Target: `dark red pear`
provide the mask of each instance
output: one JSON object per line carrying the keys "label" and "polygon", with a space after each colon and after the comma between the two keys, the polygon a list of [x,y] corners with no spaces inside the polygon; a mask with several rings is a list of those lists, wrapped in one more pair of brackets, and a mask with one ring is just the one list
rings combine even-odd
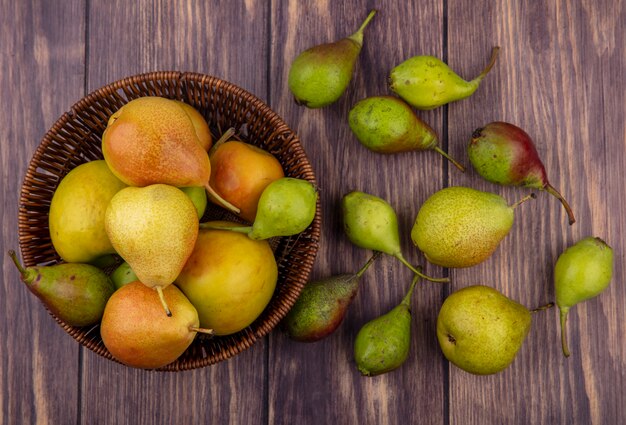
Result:
{"label": "dark red pear", "polygon": [[546,171],[531,137],[522,129],[512,124],[505,122],[492,122],[474,131],[468,147],[470,161],[477,172],[488,181],[502,185],[519,186],[544,190],[559,199],[567,213],[570,225],[575,222],[575,217],[568,203],[558,190],[551,185],[547,177]]}

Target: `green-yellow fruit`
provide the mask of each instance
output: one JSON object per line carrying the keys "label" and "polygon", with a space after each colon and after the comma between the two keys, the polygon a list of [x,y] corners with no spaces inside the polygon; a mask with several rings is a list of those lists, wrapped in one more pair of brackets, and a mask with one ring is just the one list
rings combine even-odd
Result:
{"label": "green-yellow fruit", "polygon": [[201,187],[183,187],[179,188],[189,197],[196,209],[199,220],[204,215],[207,205],[208,201],[206,192],[205,188]]}
{"label": "green-yellow fruit", "polygon": [[485,261],[495,250],[503,238],[510,232],[514,219],[514,209],[517,204],[509,206],[505,200],[498,195],[465,187],[450,187],[441,190],[429,197],[419,210],[411,234],[412,240],[425,255],[429,262],[445,267],[470,267]]}
{"label": "green-yellow fruit", "polygon": [[127,186],[121,181],[115,177],[104,160],[96,160],[79,165],[68,173],[60,182],[52,198],[49,215],[49,227],[52,244],[59,255],[65,262],[90,262],[106,254],[116,253],[106,233],[104,225],[104,215],[110,200],[117,192]]}
{"label": "green-yellow fruit", "polygon": [[[199,233],[194,249],[185,266],[176,279],[176,285],[182,290],[198,311],[201,327],[213,329],[216,335],[228,335],[239,331],[250,325],[263,311],[269,302],[275,290],[278,273],[277,265],[268,241],[256,241],[249,238],[244,234],[227,230],[203,230]],[[221,222],[212,222],[220,227],[237,226],[237,223]]]}
{"label": "green-yellow fruit", "polygon": [[127,262],[123,262],[113,271],[110,277],[116,289],[118,289],[127,284],[138,280],[137,276],[132,270],[130,266]]}

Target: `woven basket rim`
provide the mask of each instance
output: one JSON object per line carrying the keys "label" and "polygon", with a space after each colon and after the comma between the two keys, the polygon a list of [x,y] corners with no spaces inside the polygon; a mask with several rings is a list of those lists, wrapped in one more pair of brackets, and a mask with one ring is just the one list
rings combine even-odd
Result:
{"label": "woven basket rim", "polygon": [[[94,90],[74,103],[69,110],[61,115],[45,133],[30,160],[21,186],[18,219],[18,233],[20,252],[26,267],[40,265],[30,253],[29,244],[36,243],[30,232],[29,215],[35,207],[31,198],[33,188],[38,190],[47,183],[41,183],[41,174],[37,172],[47,151],[54,142],[55,138],[77,119],[86,110],[101,100],[116,96],[121,101],[130,101],[127,91],[131,91],[133,87],[141,92],[139,85],[167,81],[178,91],[185,91],[186,85],[199,84],[203,87],[215,88],[222,93],[247,102],[248,109],[264,119],[272,131],[268,139],[283,139],[301,170],[302,177],[317,186],[315,174],[297,135],[274,110],[253,94],[234,84],[214,76],[195,72],[167,71],[152,71],[122,78]],[[180,360],[155,370],[160,371],[181,371],[208,366],[230,358],[249,348],[258,340],[275,328],[293,305],[311,273],[319,245],[321,230],[321,208],[318,196],[314,221],[302,235],[306,234],[305,244],[300,247],[300,237],[286,239],[285,246],[293,245],[302,248],[305,254],[297,269],[297,275],[284,277],[290,280],[286,287],[290,292],[285,293],[280,305],[270,314],[263,314],[249,327],[231,337],[238,341],[221,344],[216,353],[199,358]],[[93,331],[99,324],[89,329],[72,327],[64,322],[48,310],[48,312],[63,329],[82,345],[101,356],[119,363],[108,351],[101,341],[93,343]],[[45,252],[54,251],[50,243]],[[120,90],[124,91],[126,98],[120,97]],[[276,289],[274,297],[281,296]],[[62,177],[57,175],[58,183]],[[292,251],[288,251],[284,258]]]}

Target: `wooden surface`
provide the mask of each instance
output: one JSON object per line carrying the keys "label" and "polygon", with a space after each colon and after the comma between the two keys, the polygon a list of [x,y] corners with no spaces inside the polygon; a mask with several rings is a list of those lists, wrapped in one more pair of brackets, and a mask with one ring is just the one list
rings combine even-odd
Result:
{"label": "wooden surface", "polygon": [[[2,284],[0,288],[0,424],[192,424],[196,423],[265,424],[617,424],[626,422],[626,296],[624,259],[626,231],[626,192],[622,181],[626,162],[625,6],[622,0],[533,2],[437,0],[406,1],[197,1],[0,0],[0,156],[3,184],[0,196],[2,227]],[[122,77],[152,70],[194,71],[214,75],[243,87],[267,102],[299,135],[317,173],[323,205],[323,236],[313,277],[357,270],[370,254],[350,244],[342,231],[338,206],[342,195],[355,188],[383,197],[397,210],[406,257],[430,274],[451,276],[451,285],[424,283],[413,296],[413,335],[410,356],[401,369],[375,378],[360,377],[352,358],[352,343],[360,325],[395,306],[410,283],[411,273],[390,257],[383,258],[369,270],[341,328],[327,339],[314,344],[295,343],[277,330],[232,360],[203,369],[178,373],[158,373],[129,369],[83,349],[52,320],[35,297],[20,284],[17,273],[4,252],[17,246],[18,193],[28,162],[46,129],[77,100],[94,89]],[[511,202],[530,192],[526,189],[501,187],[485,182],[471,168],[463,175],[432,151],[383,156],[367,151],[353,138],[346,119],[352,104],[369,95],[390,94],[385,82],[391,68],[410,56],[428,53],[442,58],[463,77],[470,79],[483,69],[493,45],[502,47],[499,61],[472,98],[418,115],[439,133],[443,147],[467,166],[466,144],[473,129],[494,120],[505,120],[521,126],[534,138],[552,183],[567,197],[579,221],[571,228],[558,201],[544,193],[518,210],[514,227],[490,260],[470,269],[446,270],[428,264],[410,242],[409,231],[421,203],[436,190],[450,185],[464,185],[501,194]],[[616,251],[613,284],[599,297],[573,308],[568,329],[572,354],[568,360],[561,355],[556,309],[534,316],[531,331],[513,365],[495,376],[473,376],[449,364],[440,352],[435,335],[436,312],[450,291],[475,283],[488,284],[531,308],[553,300],[552,268],[563,248],[587,235],[602,236]],[[287,89],[289,62],[304,48],[350,35],[373,7],[380,10],[366,31],[365,44],[347,93],[334,105],[317,111],[295,106]]]}

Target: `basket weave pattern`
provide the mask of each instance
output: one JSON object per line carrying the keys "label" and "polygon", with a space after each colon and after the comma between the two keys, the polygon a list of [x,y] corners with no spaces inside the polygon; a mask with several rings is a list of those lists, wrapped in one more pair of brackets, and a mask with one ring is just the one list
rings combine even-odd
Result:
{"label": "basket weave pattern", "polygon": [[[51,242],[48,226],[48,215],[51,199],[58,184],[67,173],[81,163],[103,158],[101,150],[101,136],[111,115],[130,100],[144,96],[159,96],[183,101],[195,107],[206,119],[214,135],[218,136],[232,126],[242,140],[262,148],[275,155],[283,167],[286,176],[300,178],[316,184],[314,173],[298,138],[275,112],[256,97],[239,87],[214,77],[195,73],[167,72],[153,72],[123,79],[96,90],[79,101],[67,112],[63,114],[45,135],[29,164],[21,190],[18,224],[19,244],[25,267],[53,264],[61,261]],[[204,367],[229,358],[248,348],[259,338],[269,333],[290,310],[309,277],[318,248],[320,232],[320,207],[318,203],[314,221],[308,229],[299,235],[275,240],[273,244],[279,272],[277,288],[270,303],[261,316],[250,327],[230,336],[209,338],[198,335],[193,343],[179,359],[158,370],[175,371]],[[106,358],[114,360],[102,342],[98,325],[86,329],[69,326],[51,313],[64,330],[85,347]],[[203,219],[234,219],[230,214],[210,204]]]}

